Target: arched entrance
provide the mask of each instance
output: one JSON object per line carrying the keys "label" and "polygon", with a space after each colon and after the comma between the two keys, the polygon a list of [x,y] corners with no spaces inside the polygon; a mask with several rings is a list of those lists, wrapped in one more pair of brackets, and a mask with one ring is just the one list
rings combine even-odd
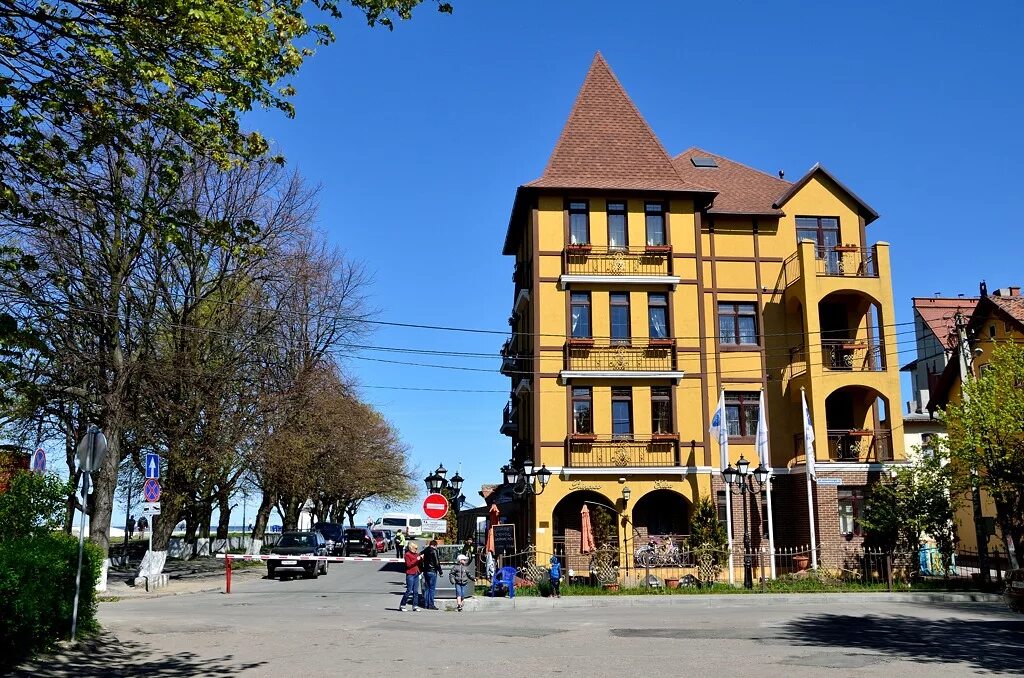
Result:
{"label": "arched entrance", "polygon": [[844,386],[830,393],[825,400],[825,409],[830,459],[838,461],[879,462],[892,460],[892,435],[888,400],[874,389],[866,386]]}
{"label": "arched entrance", "polygon": [[561,499],[552,511],[552,525],[554,554],[560,556],[565,568],[586,572],[590,565],[590,556],[580,553],[582,531],[582,519],[581,512],[585,502],[590,512],[592,530],[595,544],[599,546],[608,543],[617,548],[618,540],[617,513],[609,507],[614,506],[614,502],[598,492],[586,490],[572,492]]}
{"label": "arched entrance", "polygon": [[670,489],[658,489],[643,495],[635,504],[632,513],[632,519],[635,530],[635,539],[645,542],[651,537],[680,537],[689,533],[691,510],[691,503],[682,495]]}

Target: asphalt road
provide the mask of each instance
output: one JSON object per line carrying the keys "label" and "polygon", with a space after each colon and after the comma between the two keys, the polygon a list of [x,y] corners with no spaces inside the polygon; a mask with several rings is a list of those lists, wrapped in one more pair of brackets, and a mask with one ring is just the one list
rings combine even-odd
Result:
{"label": "asphalt road", "polygon": [[783,600],[769,596],[695,596],[678,605],[513,610],[488,608],[473,612],[397,612],[403,577],[399,570],[373,563],[332,564],[329,575],[316,580],[270,581],[253,576],[237,581],[232,595],[208,592],[101,604],[99,617],[107,632],[95,642],[26,665],[23,676],[223,676],[237,674],[287,676],[393,676],[397,675],[524,676],[549,675],[623,677],[641,675],[680,676],[952,676],[982,673],[1020,675],[1024,668],[1024,619],[993,603],[888,603],[871,596],[805,596]]}

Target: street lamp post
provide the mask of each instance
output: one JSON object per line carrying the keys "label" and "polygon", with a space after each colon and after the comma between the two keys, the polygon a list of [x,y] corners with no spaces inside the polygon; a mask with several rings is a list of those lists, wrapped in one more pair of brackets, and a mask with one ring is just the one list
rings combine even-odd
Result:
{"label": "street lamp post", "polygon": [[[446,490],[449,496],[452,509],[455,514],[456,522],[461,508],[461,503],[464,498],[461,494],[461,490],[465,479],[458,472],[449,479],[446,477],[448,471],[441,463],[438,468],[424,479],[424,483],[429,493],[440,493]],[[458,527],[456,524],[456,534],[458,534]]]}
{"label": "street lamp post", "polygon": [[[536,496],[542,494],[546,488],[552,474],[543,463],[540,469],[536,471],[533,459],[525,459],[517,469],[514,459],[501,468],[505,484],[512,485],[513,493],[518,496]],[[527,546],[531,545],[529,526],[529,506],[530,500],[526,501],[526,522],[524,531],[527,541]]]}
{"label": "street lamp post", "polygon": [[744,533],[743,539],[744,551],[744,588],[753,589],[750,547],[749,518],[748,512],[747,495],[759,490],[768,482],[769,472],[761,461],[753,473],[749,473],[749,462],[741,455],[734,468],[731,464],[721,473],[726,483],[727,491],[738,493],[742,500],[742,506]]}

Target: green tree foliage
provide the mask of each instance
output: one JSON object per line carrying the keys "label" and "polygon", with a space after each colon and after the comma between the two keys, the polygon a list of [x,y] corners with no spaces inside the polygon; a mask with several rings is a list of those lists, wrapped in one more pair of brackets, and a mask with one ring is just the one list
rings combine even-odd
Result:
{"label": "green tree foliage", "polygon": [[18,472],[13,475],[8,490],[0,495],[0,543],[8,540],[46,536],[50,532],[59,529],[63,522],[67,494],[71,489],[68,484],[59,480],[55,476],[24,472]]}
{"label": "green tree foliage", "polygon": [[689,548],[695,549],[726,550],[728,541],[725,527],[719,519],[716,505],[708,497],[704,497],[697,504],[694,510],[691,522],[689,544]]}
{"label": "green tree foliage", "polygon": [[865,514],[860,523],[867,531],[869,544],[889,551],[916,552],[922,535],[929,535],[934,541],[947,566],[953,551],[953,520],[955,509],[951,492],[951,469],[938,454],[921,457],[915,464],[894,467],[891,477],[877,484],[872,490]]}
{"label": "green tree foliage", "polygon": [[948,406],[943,416],[947,425],[949,453],[956,470],[954,492],[969,493],[974,483],[992,498],[996,507],[996,519],[1004,537],[1014,567],[1019,567],[1019,554],[1024,540],[1024,457],[1024,346],[1012,342],[995,344],[988,367],[976,378],[968,378],[962,385],[962,398]]}

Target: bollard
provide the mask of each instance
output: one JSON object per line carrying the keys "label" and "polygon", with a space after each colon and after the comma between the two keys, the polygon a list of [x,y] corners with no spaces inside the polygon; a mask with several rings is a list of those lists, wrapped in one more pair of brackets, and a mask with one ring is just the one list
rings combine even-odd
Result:
{"label": "bollard", "polygon": [[232,571],[231,564],[232,560],[230,554],[227,554],[225,558],[226,568],[226,589],[225,594],[231,594],[231,579]]}

